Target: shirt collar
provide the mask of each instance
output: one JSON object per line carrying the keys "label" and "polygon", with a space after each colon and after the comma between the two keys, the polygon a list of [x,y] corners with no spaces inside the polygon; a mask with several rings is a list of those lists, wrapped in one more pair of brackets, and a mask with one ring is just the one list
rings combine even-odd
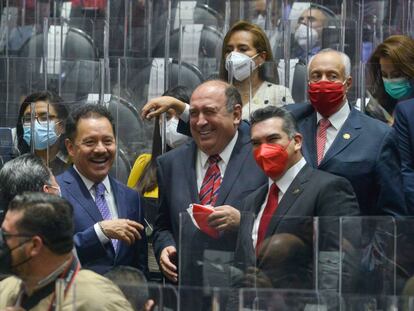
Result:
{"label": "shirt collar", "polygon": [[[95,183],[87,178],[79,172],[79,171],[74,164],[73,167],[77,173],[78,173],[85,185],[89,192],[91,190],[95,184]],[[108,174],[102,182],[104,184],[106,192],[110,192],[110,183]]]}
{"label": "shirt collar", "polygon": [[[275,182],[279,189],[279,191],[283,194],[285,194],[287,190],[296,176],[302,168],[306,165],[306,161],[304,157],[302,157],[298,162],[288,169],[285,173],[280,179]],[[274,182],[274,181],[269,178],[269,188]]]}
{"label": "shirt collar", "polygon": [[[339,131],[346,120],[347,119],[350,112],[350,108],[348,102],[348,100],[346,100],[345,104],[336,112],[333,114],[328,118],[331,124],[335,129]],[[318,111],[317,114],[317,125],[322,118],[323,120],[323,117]]]}
{"label": "shirt collar", "polygon": [[[238,137],[238,132],[237,130],[235,134],[231,140],[224,149],[219,155],[222,161],[227,165],[229,161]],[[208,160],[209,156],[199,149],[201,162],[203,168],[207,168],[208,166]]]}

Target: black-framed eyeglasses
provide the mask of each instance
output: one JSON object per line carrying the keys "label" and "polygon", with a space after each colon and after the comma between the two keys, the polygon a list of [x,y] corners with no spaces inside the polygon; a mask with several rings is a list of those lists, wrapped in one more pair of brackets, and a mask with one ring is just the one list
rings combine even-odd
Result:
{"label": "black-framed eyeglasses", "polygon": [[12,237],[32,237],[35,235],[27,233],[22,233],[12,234],[7,232],[0,228],[0,243],[3,244],[6,240],[7,238]]}
{"label": "black-framed eyeglasses", "polygon": [[[34,116],[35,120],[40,124],[44,122],[53,121],[57,120],[58,118],[57,116],[49,114],[40,114],[42,115],[38,115]],[[29,124],[31,123],[32,119],[31,115],[24,115],[21,120],[22,124]]]}

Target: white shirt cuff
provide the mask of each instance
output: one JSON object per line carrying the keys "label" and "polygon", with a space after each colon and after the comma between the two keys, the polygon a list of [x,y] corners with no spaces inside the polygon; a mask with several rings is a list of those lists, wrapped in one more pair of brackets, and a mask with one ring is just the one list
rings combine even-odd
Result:
{"label": "white shirt cuff", "polygon": [[98,238],[103,245],[104,245],[109,242],[110,242],[110,240],[103,232],[99,224],[97,222],[94,226],[95,233],[97,234]]}
{"label": "white shirt cuff", "polygon": [[185,106],[185,108],[181,115],[179,117],[181,120],[187,123],[189,122],[190,115],[189,117],[190,111],[189,112],[190,108],[190,105],[186,103]]}

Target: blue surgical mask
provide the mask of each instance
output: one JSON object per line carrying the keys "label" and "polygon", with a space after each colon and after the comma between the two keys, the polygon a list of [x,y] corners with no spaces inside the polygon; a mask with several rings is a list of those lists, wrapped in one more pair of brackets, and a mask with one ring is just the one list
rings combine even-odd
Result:
{"label": "blue surgical mask", "polygon": [[398,78],[392,79],[382,78],[383,80],[385,90],[392,98],[397,99],[397,100],[408,96],[412,94],[413,88],[410,82],[407,78]]}
{"label": "blue surgical mask", "polygon": [[[36,120],[34,128],[34,142],[35,150],[43,150],[47,149],[47,147],[52,145],[56,143],[58,137],[55,131],[55,121],[49,121],[49,127],[47,122],[37,122]],[[24,133],[23,138],[30,147],[31,141],[31,125],[23,125]]]}

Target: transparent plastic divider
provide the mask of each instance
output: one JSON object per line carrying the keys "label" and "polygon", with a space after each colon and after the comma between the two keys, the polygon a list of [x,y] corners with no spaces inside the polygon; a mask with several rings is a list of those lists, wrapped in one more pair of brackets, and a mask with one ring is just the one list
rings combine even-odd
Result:
{"label": "transparent plastic divider", "polygon": [[385,216],[376,216],[374,217],[342,217],[340,220],[341,276],[341,294],[378,295],[396,295],[396,240],[397,226],[394,218]]}
{"label": "transparent plastic divider", "polygon": [[[255,257],[253,246],[248,244],[249,236],[248,232],[219,232],[208,225],[207,220],[207,215],[204,213],[192,213],[192,216],[186,211],[179,214],[179,228],[177,245],[178,253],[178,262],[179,284],[182,286],[194,286],[203,287],[207,290],[214,287],[225,288],[237,288],[242,286],[244,279],[244,273],[250,267],[255,265]],[[254,219],[252,213],[242,213],[241,218],[241,223],[252,224]]]}

